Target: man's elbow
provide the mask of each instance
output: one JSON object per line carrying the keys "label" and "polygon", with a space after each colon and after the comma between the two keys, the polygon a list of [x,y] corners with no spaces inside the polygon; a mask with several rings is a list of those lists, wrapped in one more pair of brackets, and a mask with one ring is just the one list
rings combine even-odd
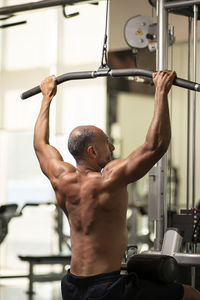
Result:
{"label": "man's elbow", "polygon": [[38,143],[37,139],[34,138],[33,143],[33,147],[35,151],[35,152],[39,151],[40,147],[39,142]]}
{"label": "man's elbow", "polygon": [[147,143],[148,150],[152,152],[153,152],[160,157],[162,157],[167,151],[170,143],[171,137],[171,135],[167,136],[166,136],[162,139],[156,142],[152,143]]}
{"label": "man's elbow", "polygon": [[33,144],[34,150],[36,154],[42,151],[45,145],[44,143],[40,142],[39,142],[34,139]]}
{"label": "man's elbow", "polygon": [[162,152],[166,153],[169,147],[171,139],[171,132],[169,132],[165,137],[162,142],[160,148]]}
{"label": "man's elbow", "polygon": [[162,141],[160,142],[157,148],[157,151],[161,157],[166,153],[169,147],[170,142],[171,138],[171,136],[168,137],[167,137]]}
{"label": "man's elbow", "polygon": [[164,143],[159,146],[157,150],[158,153],[162,156],[167,152],[169,145],[170,141],[165,143]]}

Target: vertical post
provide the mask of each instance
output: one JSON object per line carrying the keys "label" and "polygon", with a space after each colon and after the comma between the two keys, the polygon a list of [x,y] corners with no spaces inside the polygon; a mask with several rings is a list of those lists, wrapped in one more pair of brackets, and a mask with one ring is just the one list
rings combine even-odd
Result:
{"label": "vertical post", "polygon": [[[166,228],[167,214],[166,204],[166,200],[167,168],[167,155],[164,155],[162,159],[150,170],[149,175],[149,186],[148,209],[149,221],[155,221],[155,235],[154,250],[161,251],[164,234]],[[157,69],[162,70],[167,69],[168,61],[168,14],[164,6],[164,0],[157,0],[158,26],[158,40],[157,65],[158,63]]]}
{"label": "vertical post", "polygon": [[[191,120],[190,116],[191,112],[191,102],[190,104],[191,97],[191,93],[189,89],[188,88],[187,95],[187,165],[186,172],[187,172],[186,176],[187,180],[186,187],[186,208],[189,209],[190,195],[190,126]],[[188,17],[188,80],[191,80],[191,38],[191,32],[192,18],[190,17]]]}
{"label": "vertical post", "polygon": [[[162,159],[158,162],[157,167],[157,182],[158,180],[157,190],[158,206],[156,224],[156,237],[154,246],[156,250],[160,251],[162,247],[163,238],[166,227],[167,216],[166,214],[167,212],[165,208],[166,204],[166,195],[167,173],[167,154],[165,154]],[[168,65],[168,15],[167,11],[164,7],[165,0],[159,0],[158,3],[158,70],[162,70],[167,69]]]}
{"label": "vertical post", "polygon": [[29,288],[27,292],[27,294],[31,294],[30,295],[34,294],[33,288],[34,276],[33,264],[34,266],[33,262],[29,261],[29,277],[28,275],[29,281]]}
{"label": "vertical post", "polygon": [[164,6],[165,0],[158,0],[158,69],[161,70],[166,69],[168,66],[168,13]]}
{"label": "vertical post", "polygon": [[58,246],[60,254],[63,250],[63,241],[64,243],[63,238],[63,213],[60,207],[56,205],[57,215],[56,221],[57,223],[58,240]]}
{"label": "vertical post", "polygon": [[[196,197],[196,92],[194,92],[193,105],[193,161],[192,168],[193,174],[192,179],[193,177],[192,192],[192,205],[193,209],[195,207]],[[194,35],[194,55],[193,59],[194,71],[193,79],[196,80],[197,70],[196,65],[197,67],[197,31],[198,11],[198,6],[196,5],[193,6],[194,18],[194,29],[193,27]],[[194,265],[191,269],[191,283],[192,287],[195,287],[196,275],[196,269]],[[193,244],[193,245],[193,251],[195,254],[196,250],[195,244]]]}
{"label": "vertical post", "polygon": [[[192,192],[192,205],[193,209],[195,206],[196,188],[196,92],[194,92],[193,105],[193,163],[192,168],[193,174],[192,179],[193,177]],[[194,73],[193,80],[196,80],[196,73],[197,73],[196,69],[197,51],[197,26],[198,10],[198,6],[196,5],[195,4],[193,8],[194,12],[194,62],[193,60],[194,68]]]}
{"label": "vertical post", "polygon": [[[6,131],[5,124],[5,92],[3,88],[2,87],[4,83],[3,81],[5,77],[6,76],[3,76],[6,69],[5,67],[6,47],[5,48],[6,40],[6,30],[1,30],[0,33],[0,87],[1,85],[0,92],[0,100],[1,98],[0,105],[0,167],[1,165],[0,172],[0,180],[1,184],[0,191],[0,205],[4,201],[8,202],[7,201],[7,191],[8,169],[8,155],[7,151],[8,139],[8,132]],[[3,262],[6,262],[7,258],[6,243],[2,243],[4,244],[1,244],[0,253],[0,270],[3,265]],[[6,5],[4,0],[1,1],[1,6]]]}

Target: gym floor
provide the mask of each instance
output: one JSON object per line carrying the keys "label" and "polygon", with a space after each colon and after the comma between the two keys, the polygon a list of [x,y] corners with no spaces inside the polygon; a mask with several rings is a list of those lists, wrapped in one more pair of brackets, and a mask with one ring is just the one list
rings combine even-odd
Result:
{"label": "gym floor", "polygon": [[62,299],[61,294],[60,283],[59,281],[47,283],[34,283],[34,289],[35,293],[32,295],[27,294],[26,292],[28,288],[28,280],[26,279],[19,279],[15,280],[11,279],[7,280],[1,280],[0,283],[0,299],[3,300],[14,300],[12,299],[19,300],[60,300]]}

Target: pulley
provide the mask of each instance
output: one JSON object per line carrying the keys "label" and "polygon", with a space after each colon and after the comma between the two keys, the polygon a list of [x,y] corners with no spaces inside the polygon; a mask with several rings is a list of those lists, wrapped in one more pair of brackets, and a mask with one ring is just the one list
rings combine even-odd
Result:
{"label": "pulley", "polygon": [[157,33],[155,32],[155,28],[152,27],[153,23],[153,19],[149,16],[144,16],[138,15],[129,19],[126,23],[124,29],[124,36],[127,43],[131,48],[144,48],[148,46],[150,40],[156,39]]}
{"label": "pulley", "polygon": [[[138,15],[129,19],[126,23],[124,29],[124,36],[125,40],[130,47],[135,49],[148,47],[149,51],[153,52],[157,50],[157,44],[158,32],[157,23],[153,23],[153,18],[150,16],[146,16]],[[173,44],[175,40],[173,26],[171,26],[169,31],[169,35],[168,40],[169,46],[173,45]]]}

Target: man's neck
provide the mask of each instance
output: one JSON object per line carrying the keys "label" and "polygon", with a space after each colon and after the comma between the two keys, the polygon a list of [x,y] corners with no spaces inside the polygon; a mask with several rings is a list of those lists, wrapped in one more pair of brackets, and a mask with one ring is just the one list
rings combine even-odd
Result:
{"label": "man's neck", "polygon": [[89,164],[85,162],[81,162],[83,163],[77,163],[77,167],[76,165],[77,170],[81,173],[86,174],[90,172],[100,172],[101,170],[101,169],[98,165],[94,164],[96,165]]}

